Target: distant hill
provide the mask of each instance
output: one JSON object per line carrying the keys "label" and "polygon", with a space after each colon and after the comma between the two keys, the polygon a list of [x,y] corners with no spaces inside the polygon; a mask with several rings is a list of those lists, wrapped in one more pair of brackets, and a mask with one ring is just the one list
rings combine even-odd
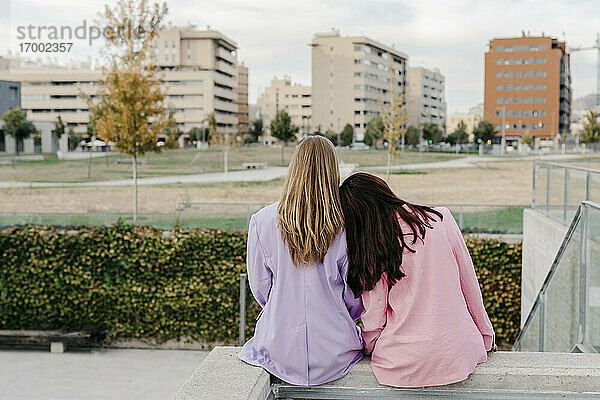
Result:
{"label": "distant hill", "polygon": [[596,95],[592,93],[582,97],[574,100],[572,104],[572,109],[574,112],[579,111],[586,111],[590,109],[592,107],[596,105]]}

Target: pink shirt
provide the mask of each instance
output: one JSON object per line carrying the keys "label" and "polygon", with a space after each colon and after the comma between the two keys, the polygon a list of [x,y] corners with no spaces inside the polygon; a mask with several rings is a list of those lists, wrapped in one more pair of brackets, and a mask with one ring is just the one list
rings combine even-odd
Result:
{"label": "pink shirt", "polygon": [[425,241],[411,245],[416,253],[404,252],[402,268],[406,276],[389,289],[383,277],[371,291],[363,293],[362,298],[365,310],[361,317],[363,324],[362,333],[367,353],[372,353],[371,364],[373,372],[380,384],[401,387],[415,387],[445,385],[466,379],[479,363],[487,361],[487,352],[494,346],[494,331],[484,307],[482,297],[472,262],[460,230],[449,210],[445,208],[435,208],[444,215],[443,221],[432,223],[433,229],[427,229]]}

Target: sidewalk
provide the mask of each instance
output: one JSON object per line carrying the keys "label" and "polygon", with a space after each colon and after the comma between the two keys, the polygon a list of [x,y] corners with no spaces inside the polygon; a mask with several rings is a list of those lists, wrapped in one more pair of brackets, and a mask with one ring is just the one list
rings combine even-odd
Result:
{"label": "sidewalk", "polygon": [[207,351],[171,350],[117,350],[112,349],[89,352],[69,352],[58,354],[40,351],[22,351],[0,350],[0,400],[107,400],[161,400],[173,398],[176,390],[191,374],[207,355]]}
{"label": "sidewalk", "polygon": [[[283,167],[268,167],[270,168],[259,169],[239,170],[226,173],[222,172],[214,173],[164,176],[158,177],[138,178],[138,185],[160,185],[180,183],[206,183],[229,182],[264,182],[280,178],[285,176],[287,172],[287,168]],[[10,182],[6,181],[0,182],[0,189],[11,188],[30,188],[53,187],[94,187],[117,186],[129,186],[133,184],[133,179],[116,180],[85,182]]]}

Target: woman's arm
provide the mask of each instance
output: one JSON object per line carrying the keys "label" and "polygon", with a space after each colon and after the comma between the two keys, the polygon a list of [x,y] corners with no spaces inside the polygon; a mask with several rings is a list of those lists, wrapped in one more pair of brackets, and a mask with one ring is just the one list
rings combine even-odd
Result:
{"label": "woman's arm", "polygon": [[451,213],[448,211],[445,216],[448,221],[445,225],[449,229],[446,229],[459,269],[461,289],[469,311],[473,320],[483,337],[485,348],[488,352],[495,347],[495,333],[484,306],[481,291],[470,255],[459,227]]}
{"label": "woman's arm", "polygon": [[387,280],[384,275],[371,291],[365,292],[361,296],[365,310],[361,317],[361,320],[363,324],[362,331],[363,340],[365,344],[365,354],[371,354],[375,346],[377,340],[380,336],[387,322],[388,288]]}
{"label": "woman's arm", "polygon": [[346,305],[346,307],[351,317],[354,321],[358,320],[364,310],[362,301],[360,297],[355,298],[354,294],[347,283],[348,259],[346,254],[342,259],[338,261],[338,267],[344,283],[343,299]]}
{"label": "woman's arm", "polygon": [[267,257],[259,238],[257,224],[253,215],[249,225],[247,248],[247,268],[249,284],[254,297],[263,308],[268,300],[272,282],[272,273],[267,264]]}

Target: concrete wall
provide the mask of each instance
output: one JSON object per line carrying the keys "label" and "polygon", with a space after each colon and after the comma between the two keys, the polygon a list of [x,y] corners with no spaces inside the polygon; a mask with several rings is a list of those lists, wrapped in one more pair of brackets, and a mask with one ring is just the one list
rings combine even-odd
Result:
{"label": "concrete wall", "polygon": [[523,218],[523,242],[522,265],[521,310],[521,326],[523,326],[538,293],[553,262],[559,248],[568,229],[568,226],[548,217],[541,212],[531,209],[524,209]]}
{"label": "concrete wall", "polygon": [[450,385],[437,387],[408,389],[393,388],[379,385],[372,372],[368,357],[356,364],[346,376],[328,384],[308,388],[289,385],[280,382],[271,387],[271,376],[261,368],[244,363],[237,358],[240,347],[216,347],[204,360],[185,383],[180,387],[175,396],[176,400],[220,399],[225,400],[265,400],[272,389],[276,398],[320,398],[324,399],[377,398],[408,398],[413,399],[436,398],[495,398],[509,390],[522,394],[513,398],[528,398],[527,394],[546,392],[549,398],[556,398],[567,393],[567,398],[599,398],[600,394],[594,394],[600,389],[600,356],[595,354],[503,352],[490,353],[488,362],[478,365],[474,372],[464,381]]}

